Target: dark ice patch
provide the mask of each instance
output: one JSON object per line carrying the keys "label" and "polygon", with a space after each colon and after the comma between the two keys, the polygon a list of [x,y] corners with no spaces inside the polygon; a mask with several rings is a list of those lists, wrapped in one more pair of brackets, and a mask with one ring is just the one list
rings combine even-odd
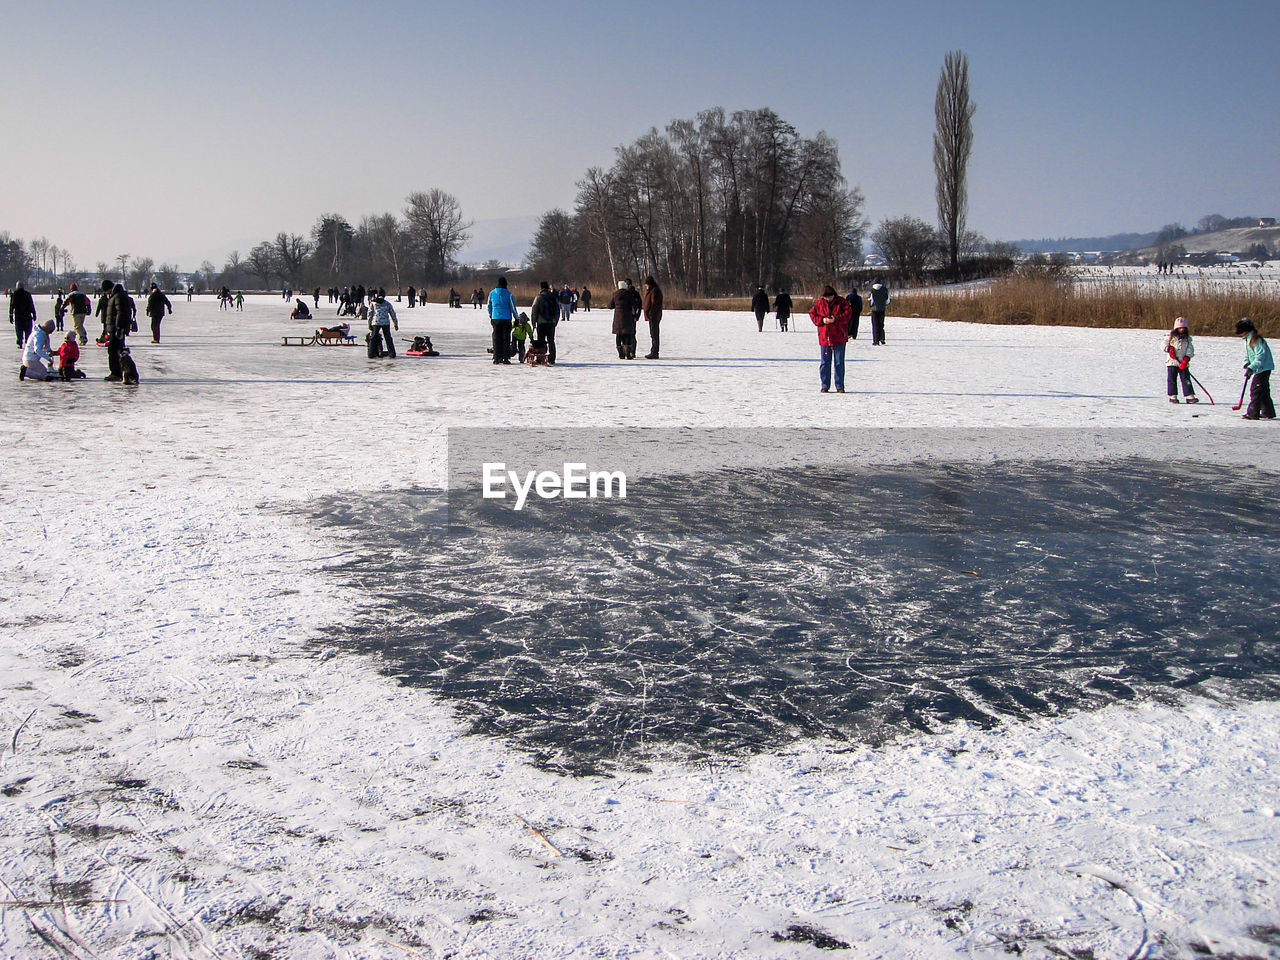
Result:
{"label": "dark ice patch", "polygon": [[741,471],[631,481],[628,499],[531,502],[523,512],[476,498],[418,490],[315,503],[315,516],[349,530],[365,546],[330,571],[344,584],[374,598],[374,608],[331,638],[379,658],[386,673],[454,700],[474,730],[515,740],[550,768],[596,772],[658,756],[691,757],[748,753],[809,736],[876,742],[906,729],[928,731],[960,718],[982,725],[1188,690],[1269,699],[1280,691],[1273,476],[1206,466],[1127,461],[1102,464],[914,464],[864,471],[825,468]]}

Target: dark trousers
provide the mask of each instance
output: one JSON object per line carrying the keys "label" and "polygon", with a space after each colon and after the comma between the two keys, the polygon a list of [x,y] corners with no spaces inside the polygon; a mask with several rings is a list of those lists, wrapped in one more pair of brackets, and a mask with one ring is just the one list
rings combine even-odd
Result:
{"label": "dark trousers", "polygon": [[546,345],[548,359],[548,363],[554,364],[556,360],[556,353],[555,336],[556,322],[551,322],[539,321],[536,325],[536,338],[543,341]]}
{"label": "dark trousers", "polygon": [[854,314],[851,319],[849,331],[851,340],[856,340],[859,328],[860,320],[860,314]]}
{"label": "dark trousers", "polygon": [[18,347],[24,347],[27,339],[32,332],[34,321],[30,319],[15,318],[14,323]]}
{"label": "dark trousers", "polygon": [[1189,370],[1180,369],[1175,366],[1167,366],[1167,395],[1172,398],[1176,398],[1178,394],[1178,381],[1181,380],[1183,395],[1187,397],[1195,396],[1190,377]]}
{"label": "dark trousers", "polygon": [[762,332],[764,319],[767,311],[757,310],[755,312],[759,332]]}
{"label": "dark trousers", "polygon": [[123,377],[123,369],[121,361],[121,354],[125,347],[125,336],[109,331],[106,342],[109,374],[112,378]]}
{"label": "dark trousers", "polygon": [[778,321],[781,331],[787,331],[790,318],[789,314],[786,316],[778,315]]}
{"label": "dark trousers", "polygon": [[509,352],[512,322],[510,319],[491,319],[491,324],[493,331],[492,345],[493,349],[493,363],[499,363],[509,360]]}
{"label": "dark trousers", "polygon": [[634,326],[631,327],[616,335],[616,342],[619,359],[633,359],[635,356],[635,349],[636,339]]}
{"label": "dark trousers", "polygon": [[525,357],[525,347],[526,339],[521,339],[513,338],[510,345],[510,355],[517,357],[520,362],[523,362]]}
{"label": "dark trousers", "polygon": [[152,318],[150,323],[153,341],[158,343],[160,340],[160,334],[161,318],[159,317]]}
{"label": "dark trousers", "polygon": [[1250,398],[1246,414],[1249,419],[1273,419],[1276,415],[1269,385],[1271,370],[1254,374],[1250,391]]}
{"label": "dark trousers", "polygon": [[872,310],[871,314],[871,318],[873,338],[873,345],[885,344],[885,312]]}
{"label": "dark trousers", "polygon": [[660,320],[648,320],[649,329],[651,340],[651,348],[648,358],[659,359],[660,337]]}
{"label": "dark trousers", "polygon": [[384,341],[384,347],[385,355],[391,358],[396,358],[396,353],[392,331],[390,325],[375,325],[372,329],[375,339],[381,336]]}

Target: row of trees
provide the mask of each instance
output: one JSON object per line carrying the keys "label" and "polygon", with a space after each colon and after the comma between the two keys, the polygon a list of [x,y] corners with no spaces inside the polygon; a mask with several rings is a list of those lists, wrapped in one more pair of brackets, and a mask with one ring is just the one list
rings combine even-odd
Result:
{"label": "row of trees", "polygon": [[388,213],[364,216],[355,227],[341,214],[329,213],[319,216],[308,236],[284,232],[257,244],[243,256],[233,250],[220,270],[207,260],[197,272],[198,282],[211,288],[224,285],[238,289],[248,277],[264,289],[284,285],[297,289],[336,286],[358,282],[388,284],[395,287],[445,282],[457,275],[457,255],[467,239],[471,223],[464,220],[458,199],[440,189],[409,193],[401,217]]}
{"label": "row of trees", "polygon": [[52,243],[44,236],[26,242],[14,238],[6,231],[0,234],[0,286],[10,288],[19,281],[56,286],[60,278],[73,274],[79,269],[68,252]]}
{"label": "row of trees", "polygon": [[629,145],[619,147],[610,169],[590,168],[579,182],[573,212],[554,209],[541,216],[526,263],[538,276],[611,278],[652,274],[695,296],[740,291],[749,286],[837,275],[858,261],[864,233],[863,196],[843,178],[836,143],[823,132],[806,139],[770,109],[727,112],[717,107],[669,124],[661,132],[654,128]]}

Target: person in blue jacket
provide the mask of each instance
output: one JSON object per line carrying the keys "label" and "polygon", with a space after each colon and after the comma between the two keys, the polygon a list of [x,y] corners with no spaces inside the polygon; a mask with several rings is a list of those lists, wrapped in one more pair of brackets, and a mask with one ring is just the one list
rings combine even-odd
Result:
{"label": "person in blue jacket", "polygon": [[495,288],[489,295],[487,308],[492,328],[493,364],[510,364],[509,354],[510,350],[512,324],[518,314],[514,300],[507,286],[506,277],[499,277]]}
{"label": "person in blue jacket", "polygon": [[1243,368],[1252,376],[1249,404],[1243,418],[1250,420],[1274,419],[1276,414],[1269,386],[1270,375],[1274,368],[1274,360],[1267,342],[1262,338],[1249,318],[1242,318],[1236,325],[1236,335],[1246,339],[1246,361]]}

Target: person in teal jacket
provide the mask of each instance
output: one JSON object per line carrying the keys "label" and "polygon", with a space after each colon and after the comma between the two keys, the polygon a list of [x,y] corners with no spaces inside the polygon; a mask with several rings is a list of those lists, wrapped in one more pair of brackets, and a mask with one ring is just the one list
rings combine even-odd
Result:
{"label": "person in teal jacket", "polygon": [[1246,339],[1246,361],[1243,368],[1253,377],[1249,404],[1244,418],[1249,420],[1274,419],[1276,414],[1269,386],[1270,375],[1274,368],[1274,360],[1267,342],[1262,338],[1249,318],[1243,318],[1236,324],[1236,334]]}
{"label": "person in teal jacket", "polygon": [[489,294],[487,309],[493,331],[492,340],[493,364],[510,364],[511,334],[513,322],[518,315],[514,299],[507,286],[506,277],[499,277],[495,289]]}

